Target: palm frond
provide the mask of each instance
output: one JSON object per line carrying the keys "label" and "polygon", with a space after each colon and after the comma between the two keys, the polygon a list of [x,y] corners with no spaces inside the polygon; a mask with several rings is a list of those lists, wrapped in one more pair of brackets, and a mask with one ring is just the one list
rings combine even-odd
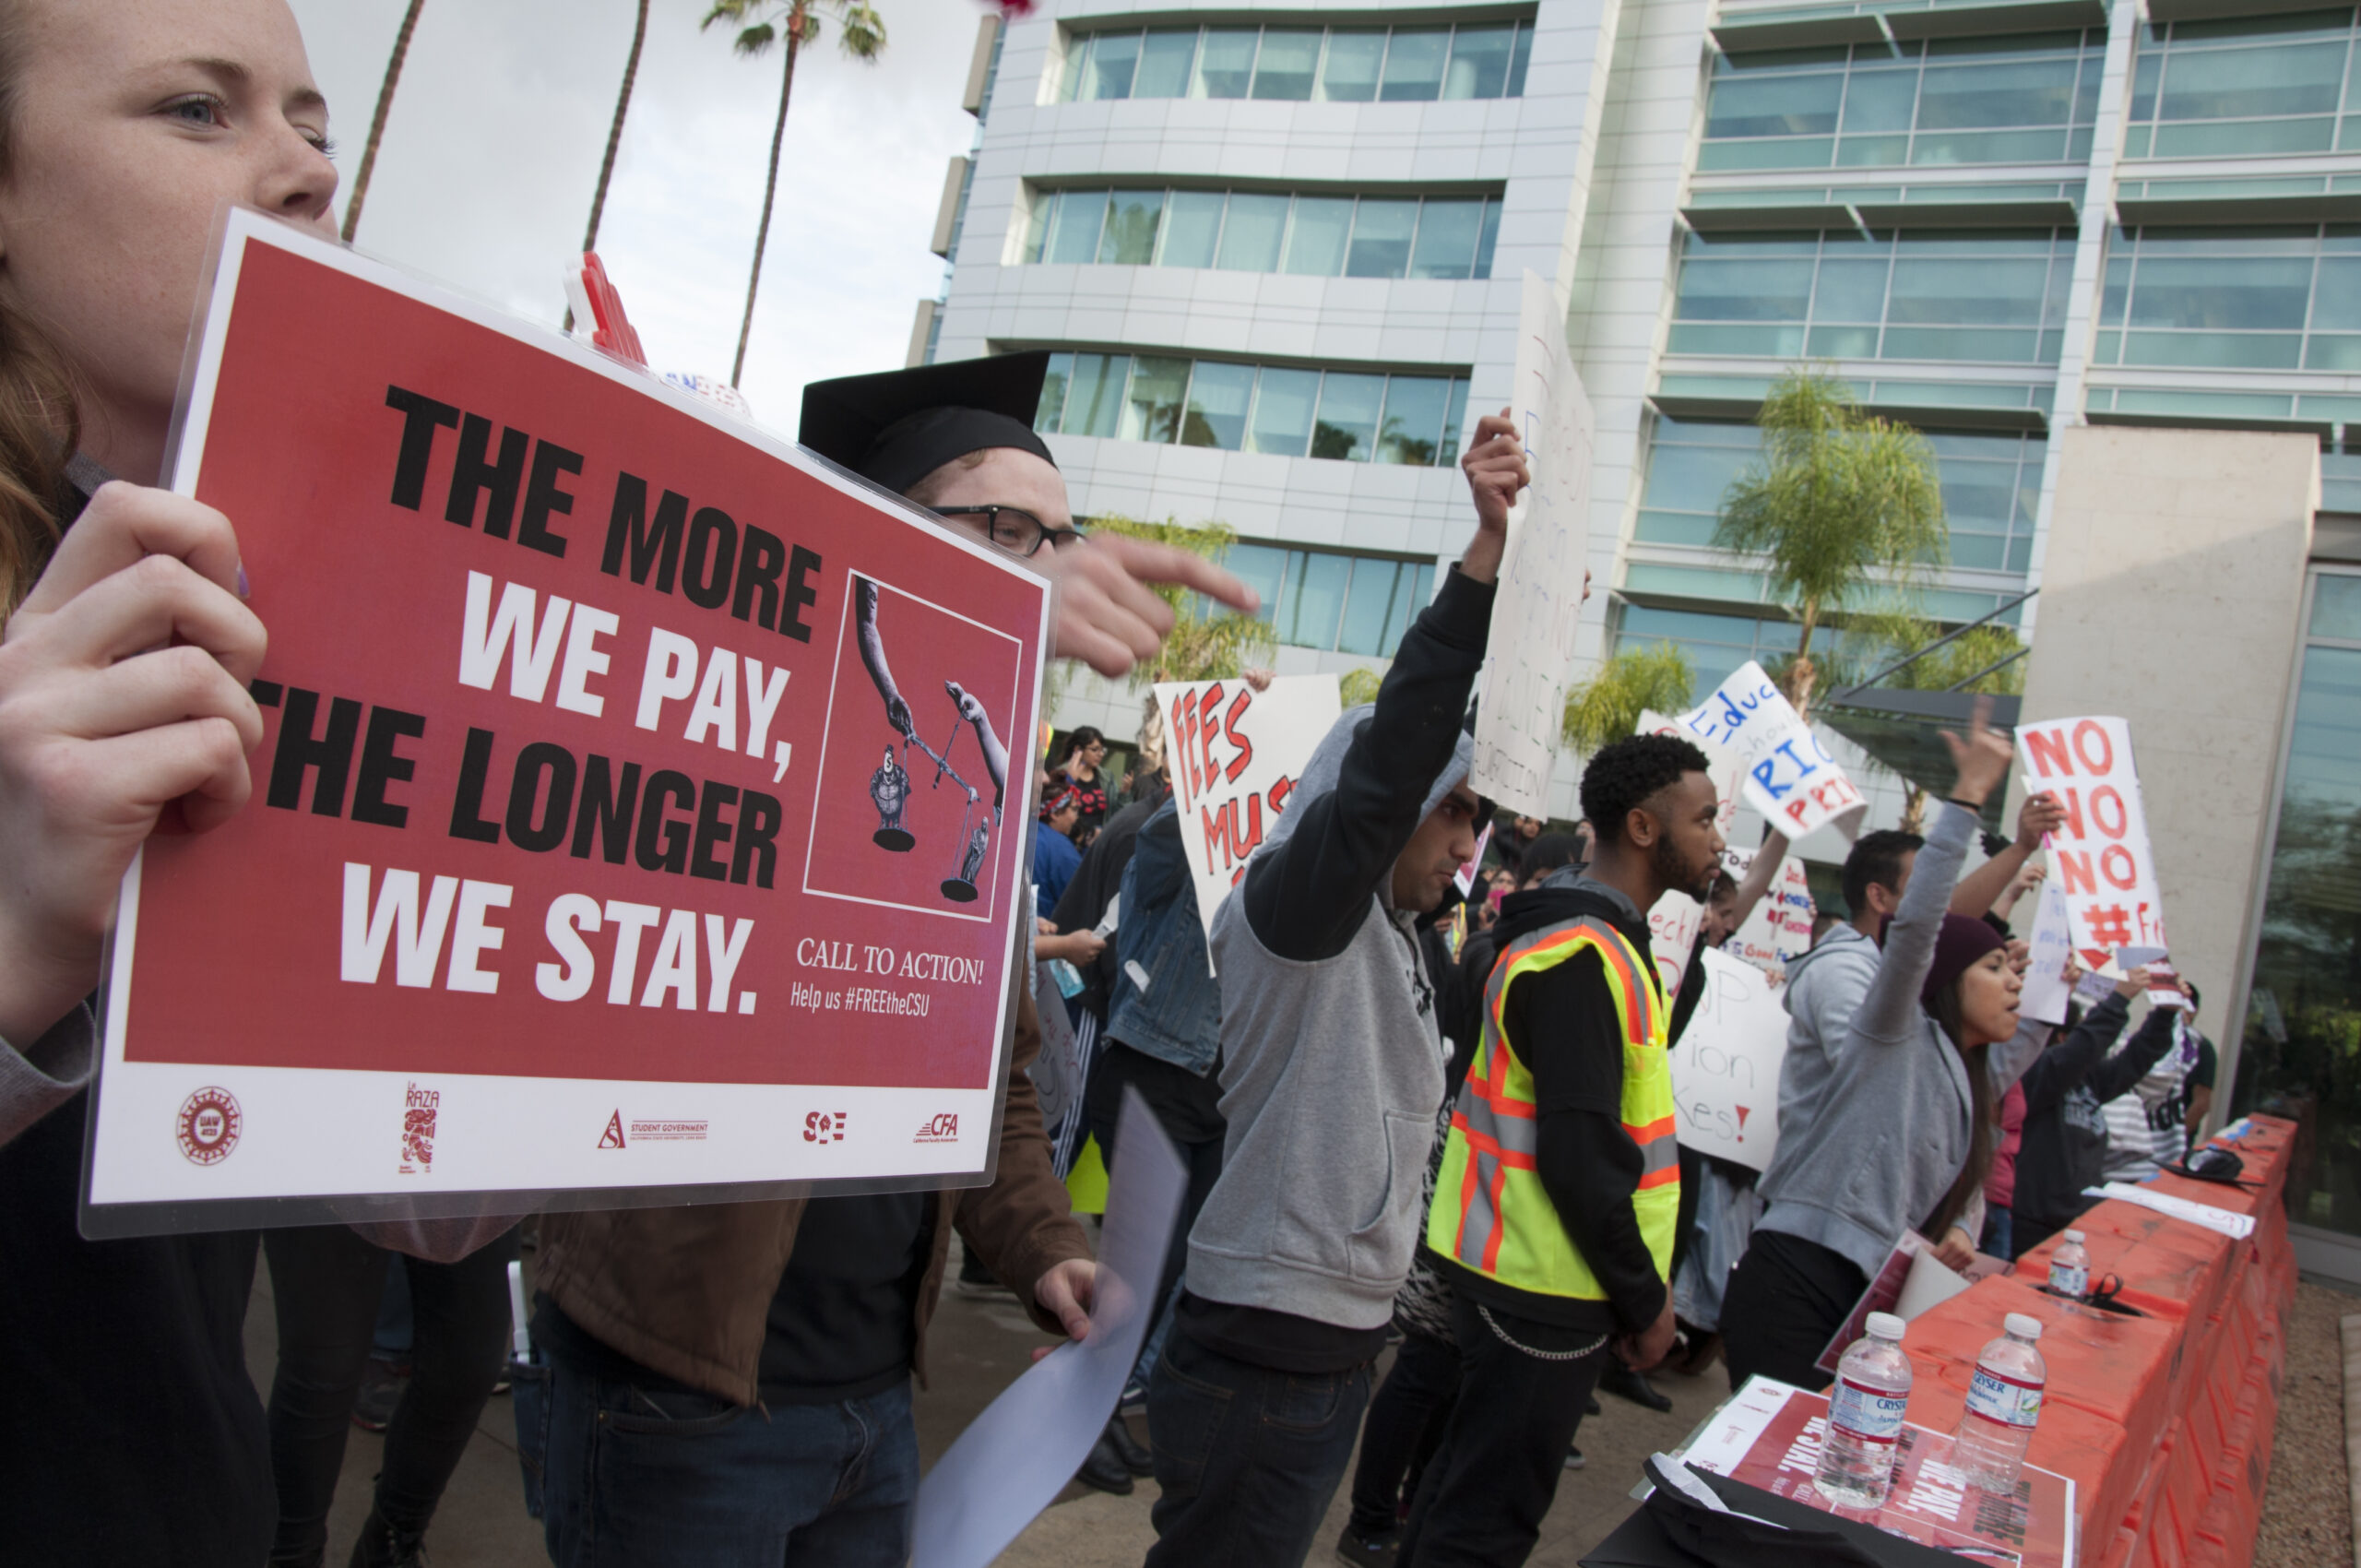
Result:
{"label": "palm frond", "polygon": [[1567,742],[1586,753],[1634,733],[1642,713],[1651,709],[1669,715],[1685,709],[1691,700],[1695,675],[1687,657],[1674,643],[1663,641],[1622,647],[1591,679],[1567,692],[1561,732]]}

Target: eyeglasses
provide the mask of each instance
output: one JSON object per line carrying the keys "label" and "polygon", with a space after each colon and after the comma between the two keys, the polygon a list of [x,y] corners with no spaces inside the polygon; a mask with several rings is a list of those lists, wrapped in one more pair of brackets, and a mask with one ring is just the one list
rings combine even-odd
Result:
{"label": "eyeglasses", "polygon": [[1019,555],[1029,557],[1038,552],[1044,542],[1053,542],[1053,548],[1063,548],[1084,537],[1079,529],[1052,529],[1028,511],[1012,505],[985,504],[928,508],[937,516],[948,518],[979,517],[984,519],[984,533],[992,542]]}

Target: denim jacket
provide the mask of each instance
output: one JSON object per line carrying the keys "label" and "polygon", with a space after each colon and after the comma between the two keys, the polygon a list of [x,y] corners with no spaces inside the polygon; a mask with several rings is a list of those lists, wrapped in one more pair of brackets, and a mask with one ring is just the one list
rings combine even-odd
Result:
{"label": "denim jacket", "polygon": [[[1203,1076],[1212,1071],[1219,1058],[1220,992],[1211,968],[1192,879],[1180,841],[1176,803],[1168,800],[1141,828],[1134,853],[1122,875],[1117,936],[1117,965],[1107,1035],[1130,1047]],[[1134,963],[1151,978],[1145,991],[1134,982],[1131,970]]]}

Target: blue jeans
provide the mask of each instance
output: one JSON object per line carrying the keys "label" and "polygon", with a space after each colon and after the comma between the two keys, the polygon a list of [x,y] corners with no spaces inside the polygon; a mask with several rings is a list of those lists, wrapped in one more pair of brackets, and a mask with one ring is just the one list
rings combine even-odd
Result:
{"label": "blue jeans", "polygon": [[1370,1365],[1326,1374],[1288,1373],[1240,1362],[1208,1349],[1180,1330],[1169,1339],[1150,1383],[1147,1410],[1155,1474],[1162,1493],[1151,1511],[1158,1538],[1145,1559],[1148,1568],[1221,1564],[1226,1568],[1299,1568],[1311,1552],[1322,1522],[1346,1469],[1370,1392]]}
{"label": "blue jeans", "polygon": [[901,1568],[908,1559],[919,1467],[908,1380],[871,1397],[836,1404],[742,1407],[699,1393],[654,1390],[583,1373],[558,1360],[552,1368],[544,1520],[547,1547],[557,1568]]}

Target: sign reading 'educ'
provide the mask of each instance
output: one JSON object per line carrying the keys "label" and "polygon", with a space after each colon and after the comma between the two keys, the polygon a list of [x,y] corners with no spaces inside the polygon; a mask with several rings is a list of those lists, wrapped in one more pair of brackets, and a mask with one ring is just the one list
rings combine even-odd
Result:
{"label": "sign reading 'educ'", "polygon": [[1679,729],[1707,749],[1710,757],[1718,747],[1736,756],[1745,801],[1793,841],[1832,823],[1848,840],[1857,833],[1868,803],[1811,729],[1756,662],[1749,661],[1733,673],[1697,708],[1679,719]]}
{"label": "sign reading 'educ'", "polygon": [[254,692],[267,725],[249,806],[214,833],[151,840],[125,885],[108,987],[92,1206],[385,1193],[530,1191],[837,1178],[976,1180],[988,1169],[1021,872],[1025,779],[1008,780],[1007,745],[1038,727],[1048,585],[1008,556],[869,492],[649,376],[243,212],[229,220],[172,480],[232,519],[271,648]]}

